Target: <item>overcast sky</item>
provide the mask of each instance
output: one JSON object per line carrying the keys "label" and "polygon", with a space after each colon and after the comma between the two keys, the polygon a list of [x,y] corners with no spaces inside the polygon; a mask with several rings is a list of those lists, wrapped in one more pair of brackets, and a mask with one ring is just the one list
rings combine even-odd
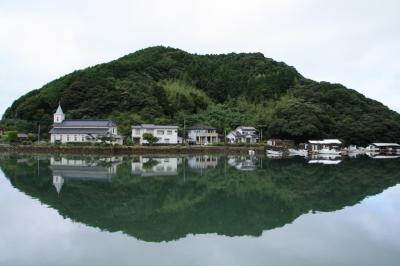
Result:
{"label": "overcast sky", "polygon": [[266,56],[293,65],[305,76],[312,79],[341,83],[385,104],[400,113],[400,0],[337,0],[333,1],[313,0],[247,0],[243,1],[229,0],[147,0],[143,1],[127,0],[97,1],[91,0],[41,0],[0,0],[0,116],[13,101],[33,89],[39,88],[49,81],[75,70],[114,59],[143,48],[156,45],[171,46],[195,53],[261,52]]}

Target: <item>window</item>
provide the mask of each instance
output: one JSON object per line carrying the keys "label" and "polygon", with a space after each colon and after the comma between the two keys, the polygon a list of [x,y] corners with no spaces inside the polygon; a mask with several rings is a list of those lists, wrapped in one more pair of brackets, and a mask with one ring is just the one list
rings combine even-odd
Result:
{"label": "window", "polygon": [[168,130],[167,133],[167,135],[172,135],[172,130]]}
{"label": "window", "polygon": [[78,141],[78,136],[76,134],[74,137],[74,141]]}
{"label": "window", "polygon": [[71,140],[70,139],[68,134],[67,137],[67,141]]}
{"label": "window", "polygon": [[140,129],[135,129],[134,133],[135,131],[135,135],[140,135]]}
{"label": "window", "polygon": [[164,143],[169,143],[170,141],[171,140],[166,138],[164,141],[166,142]]}
{"label": "window", "polygon": [[164,130],[157,130],[157,135],[164,135]]}

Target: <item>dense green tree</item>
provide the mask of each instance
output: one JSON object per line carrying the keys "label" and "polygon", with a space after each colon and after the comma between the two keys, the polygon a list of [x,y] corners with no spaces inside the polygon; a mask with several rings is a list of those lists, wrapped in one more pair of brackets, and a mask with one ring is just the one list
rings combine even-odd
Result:
{"label": "dense green tree", "polygon": [[159,138],[154,136],[154,135],[148,132],[145,132],[143,135],[143,139],[147,141],[150,145],[152,145],[158,142]]}

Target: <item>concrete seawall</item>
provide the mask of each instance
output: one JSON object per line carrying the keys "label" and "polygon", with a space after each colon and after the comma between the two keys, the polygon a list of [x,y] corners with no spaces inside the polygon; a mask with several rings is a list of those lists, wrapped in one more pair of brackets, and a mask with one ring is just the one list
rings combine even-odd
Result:
{"label": "concrete seawall", "polygon": [[40,146],[18,145],[0,145],[0,152],[7,153],[34,153],[57,154],[85,154],[90,155],[94,154],[111,155],[120,154],[118,155],[141,154],[208,154],[212,153],[217,154],[221,154],[234,155],[241,154],[245,155],[249,154],[249,150],[254,150],[257,155],[264,155],[265,148],[260,146],[254,147],[243,147],[221,146],[137,146],[129,147],[125,146],[113,147],[89,147],[91,146],[84,147],[62,146]]}

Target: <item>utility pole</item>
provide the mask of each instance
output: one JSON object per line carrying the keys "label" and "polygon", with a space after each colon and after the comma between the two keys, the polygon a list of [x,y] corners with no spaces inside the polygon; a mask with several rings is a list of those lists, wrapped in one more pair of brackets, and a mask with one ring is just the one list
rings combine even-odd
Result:
{"label": "utility pole", "polygon": [[186,144],[186,122],[184,117],[184,126],[183,139],[183,143]]}
{"label": "utility pole", "polygon": [[225,134],[224,140],[225,146],[226,144],[226,127],[224,130],[224,136]]}
{"label": "utility pole", "polygon": [[39,145],[40,141],[40,133],[41,127],[40,129],[40,124],[39,122],[38,129],[38,138],[37,142]]}

